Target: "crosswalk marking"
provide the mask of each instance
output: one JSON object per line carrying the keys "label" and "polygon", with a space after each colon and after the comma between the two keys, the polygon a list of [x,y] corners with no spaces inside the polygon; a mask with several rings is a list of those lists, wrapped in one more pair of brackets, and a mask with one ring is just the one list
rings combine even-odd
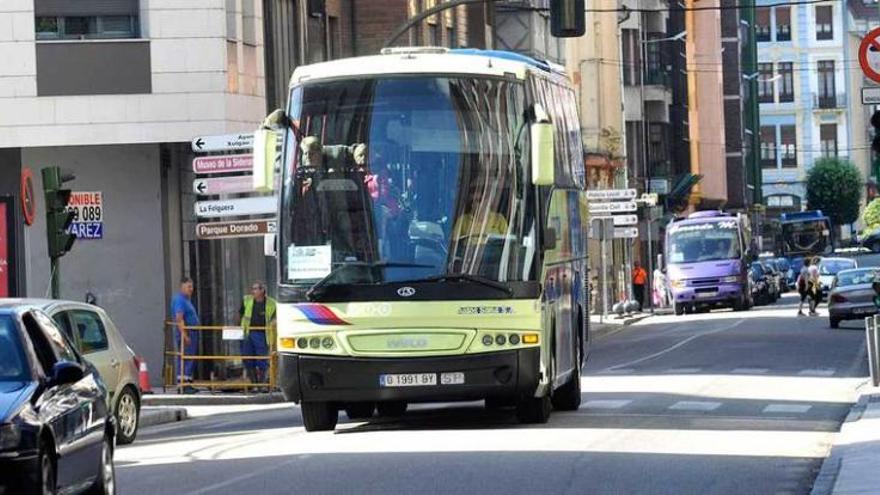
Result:
{"label": "crosswalk marking", "polygon": [[731,371],[732,374],[744,374],[748,375],[755,374],[765,374],[769,372],[769,369],[765,368],[753,368],[746,367],[742,368],[736,368]]}
{"label": "crosswalk marking", "polygon": [[832,368],[823,368],[821,369],[805,369],[798,372],[798,376],[812,376],[829,377],[835,374],[836,370]]}
{"label": "crosswalk marking", "polygon": [[619,409],[628,405],[633,402],[631,400],[588,400],[583,405],[584,408],[601,409]]}
{"label": "crosswalk marking", "polygon": [[678,410],[705,411],[712,411],[720,407],[723,403],[719,402],[697,401],[679,401],[669,407],[669,409]]}
{"label": "crosswalk marking", "polygon": [[770,404],[763,409],[763,413],[796,413],[801,414],[805,413],[810,410],[812,406],[808,405],[798,404]]}

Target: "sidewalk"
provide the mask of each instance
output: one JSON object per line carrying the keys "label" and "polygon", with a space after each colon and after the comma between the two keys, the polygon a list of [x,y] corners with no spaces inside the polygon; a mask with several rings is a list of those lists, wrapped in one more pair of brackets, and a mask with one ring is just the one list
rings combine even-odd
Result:
{"label": "sidewalk", "polygon": [[875,494],[880,493],[880,437],[880,389],[866,384],[859,390],[860,397],[857,403],[852,409],[843,424],[840,433],[836,436],[832,450],[829,456],[824,462],[812,490],[812,495],[834,495]]}
{"label": "sidewalk", "polygon": [[182,421],[189,419],[188,411],[184,408],[179,408],[153,407],[145,405],[141,408],[140,415],[140,420],[139,427],[143,428],[158,425]]}
{"label": "sidewalk", "polygon": [[144,406],[208,406],[231,405],[251,405],[272,404],[284,402],[284,398],[280,392],[246,394],[238,393],[211,393],[204,390],[194,394],[180,394],[169,390],[167,393],[144,395],[142,401]]}

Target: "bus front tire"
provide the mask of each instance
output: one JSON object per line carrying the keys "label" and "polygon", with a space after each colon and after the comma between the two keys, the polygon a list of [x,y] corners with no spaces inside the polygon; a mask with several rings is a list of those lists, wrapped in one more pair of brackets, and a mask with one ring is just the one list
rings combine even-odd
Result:
{"label": "bus front tire", "polygon": [[327,402],[302,402],[301,408],[305,429],[310,432],[317,431],[329,431],[335,428],[338,421],[338,410],[335,404]]}
{"label": "bus front tire", "polygon": [[532,424],[540,424],[547,423],[551,414],[552,406],[551,400],[549,396],[544,396],[539,398],[531,397],[520,400],[517,405],[517,417],[521,423]]}
{"label": "bus front tire", "polygon": [[579,363],[575,368],[570,380],[565,384],[559,388],[553,393],[551,401],[554,409],[562,411],[575,411],[579,409],[581,402],[581,389],[580,368]]}
{"label": "bus front tire", "polygon": [[675,302],[673,304],[675,316],[680,316],[684,314],[685,312],[685,306],[686,305]]}

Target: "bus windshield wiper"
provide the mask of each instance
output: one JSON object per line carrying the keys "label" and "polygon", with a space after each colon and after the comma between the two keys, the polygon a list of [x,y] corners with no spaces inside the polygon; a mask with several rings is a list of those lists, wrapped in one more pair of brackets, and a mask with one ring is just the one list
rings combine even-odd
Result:
{"label": "bus windshield wiper", "polygon": [[[501,291],[512,297],[514,293],[512,289],[506,285],[502,283],[476,275],[464,273],[447,274],[429,277],[423,279],[408,281],[412,283],[421,282],[457,282],[464,281],[471,282]],[[407,283],[405,282],[397,282],[400,283]]]}
{"label": "bus windshield wiper", "polygon": [[356,261],[347,262],[333,269],[330,273],[310,287],[306,294],[306,298],[310,301],[315,301],[326,286],[333,285],[329,282],[342,270],[354,266],[372,268],[435,268],[434,265],[402,262],[386,261],[370,262]]}

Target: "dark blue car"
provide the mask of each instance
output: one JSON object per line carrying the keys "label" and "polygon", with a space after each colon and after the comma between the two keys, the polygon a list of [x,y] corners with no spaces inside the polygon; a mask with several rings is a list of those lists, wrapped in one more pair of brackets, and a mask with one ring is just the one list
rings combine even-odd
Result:
{"label": "dark blue car", "polygon": [[107,404],[107,391],[97,371],[81,357],[49,317],[42,311],[0,299],[0,495],[30,494],[81,493],[109,495],[115,494],[115,474],[113,464],[115,424]]}

